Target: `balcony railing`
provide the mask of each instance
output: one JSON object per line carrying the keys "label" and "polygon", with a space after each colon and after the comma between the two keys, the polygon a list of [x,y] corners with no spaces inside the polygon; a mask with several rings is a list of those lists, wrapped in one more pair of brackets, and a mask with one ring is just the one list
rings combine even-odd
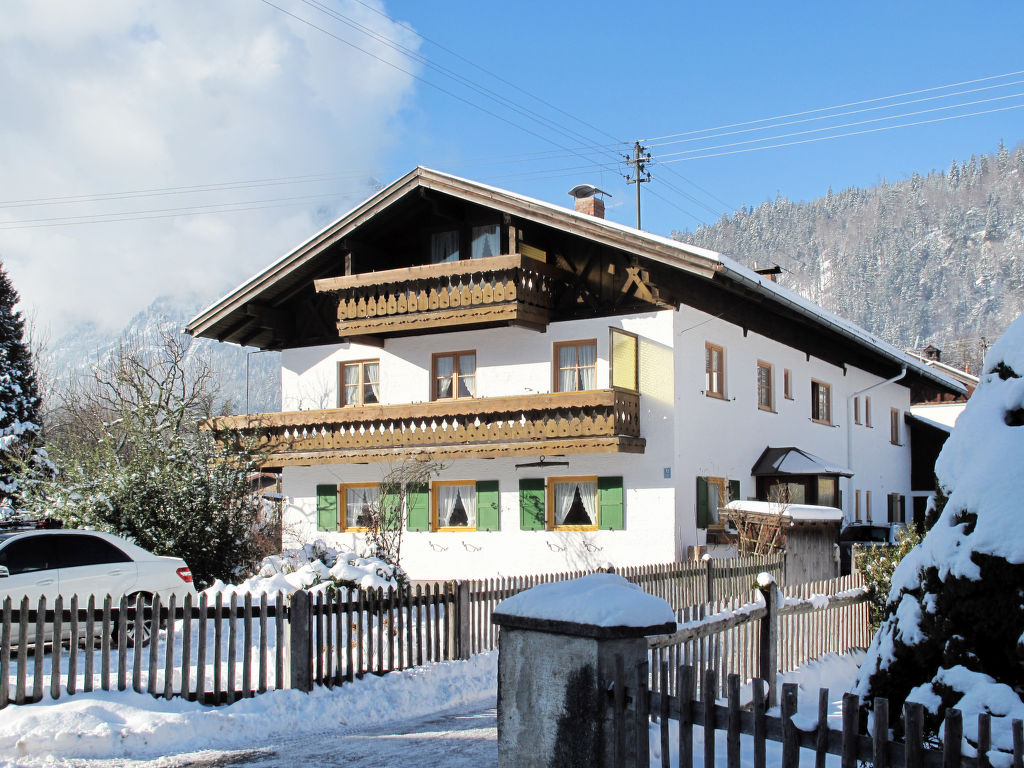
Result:
{"label": "balcony railing", "polygon": [[485,258],[418,266],[315,280],[316,291],[334,293],[338,295],[337,328],[340,336],[388,334],[444,328],[504,324],[515,324],[542,329],[549,323],[555,306],[556,291],[572,277],[559,268],[520,254],[513,254]]}
{"label": "balcony railing", "polygon": [[267,465],[301,465],[379,461],[402,457],[425,456],[441,459],[553,455],[614,452],[643,453],[646,441],[640,436],[638,393],[612,389],[595,391],[439,401],[419,404],[370,406],[225,417],[212,421],[211,428],[221,436],[232,430],[255,435],[268,455]]}

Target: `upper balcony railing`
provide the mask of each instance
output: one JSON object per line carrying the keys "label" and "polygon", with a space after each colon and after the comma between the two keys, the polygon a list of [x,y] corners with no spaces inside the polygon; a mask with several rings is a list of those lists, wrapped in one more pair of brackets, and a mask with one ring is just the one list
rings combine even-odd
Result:
{"label": "upper balcony railing", "polygon": [[521,254],[511,254],[478,259],[448,262],[315,280],[316,292],[338,294],[337,327],[340,336],[388,334],[456,327],[510,324],[542,329],[550,322],[554,310],[557,289],[572,279],[570,274],[556,267]]}
{"label": "upper balcony railing", "polygon": [[485,458],[615,452],[643,453],[646,441],[640,436],[638,393],[618,389],[439,401],[417,404],[385,405],[233,416],[213,420],[209,426],[222,437],[232,430],[255,436],[268,455],[267,465],[300,465],[376,461],[421,456],[440,459]]}

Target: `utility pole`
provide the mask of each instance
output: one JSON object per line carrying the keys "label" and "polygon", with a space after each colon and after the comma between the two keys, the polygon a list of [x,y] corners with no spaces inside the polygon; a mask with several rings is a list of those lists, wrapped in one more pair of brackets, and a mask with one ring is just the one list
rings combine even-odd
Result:
{"label": "utility pole", "polygon": [[628,184],[636,184],[636,228],[641,230],[641,183],[650,182],[651,176],[645,165],[651,160],[651,154],[636,140],[632,155],[623,155],[627,165],[633,166],[633,173],[624,175]]}

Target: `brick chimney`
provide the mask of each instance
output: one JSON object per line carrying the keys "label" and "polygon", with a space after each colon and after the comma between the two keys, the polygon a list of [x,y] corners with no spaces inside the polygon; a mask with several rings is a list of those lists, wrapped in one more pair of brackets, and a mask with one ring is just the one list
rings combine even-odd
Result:
{"label": "brick chimney", "polygon": [[605,218],[605,205],[604,200],[596,196],[590,196],[586,197],[579,197],[575,198],[575,211],[600,218]]}

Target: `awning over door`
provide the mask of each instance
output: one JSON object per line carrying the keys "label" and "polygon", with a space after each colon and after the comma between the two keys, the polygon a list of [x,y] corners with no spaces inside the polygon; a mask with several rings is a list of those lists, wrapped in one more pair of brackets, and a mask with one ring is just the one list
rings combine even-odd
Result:
{"label": "awning over door", "polygon": [[821,458],[801,449],[792,447],[766,447],[750,472],[753,477],[788,475],[835,475],[850,477],[854,474],[851,470],[840,465]]}

